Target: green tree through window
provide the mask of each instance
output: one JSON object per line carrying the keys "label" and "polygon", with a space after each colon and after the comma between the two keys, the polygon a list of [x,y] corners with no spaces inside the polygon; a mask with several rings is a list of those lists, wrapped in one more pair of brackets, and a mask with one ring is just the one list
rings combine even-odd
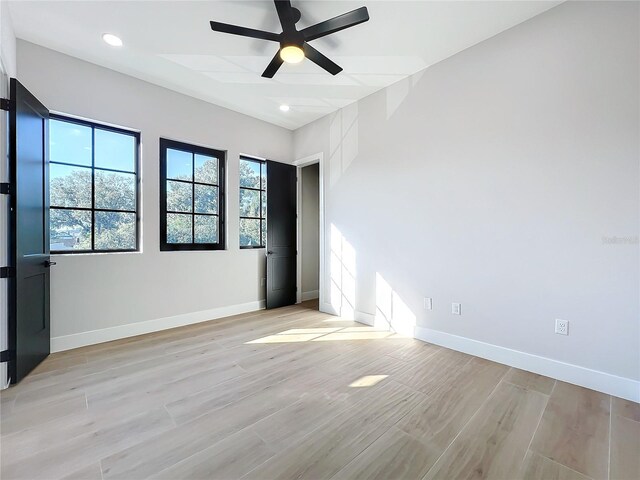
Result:
{"label": "green tree through window", "polygon": [[161,165],[161,250],[212,250],[224,248],[223,216],[224,186],[223,178],[224,160],[224,152],[169,140],[161,139],[160,153]]}
{"label": "green tree through window", "polygon": [[241,157],[239,167],[240,188],[239,193],[240,215],[240,248],[263,248],[266,244],[266,203],[267,199],[266,184],[266,162],[246,157]]}
{"label": "green tree through window", "polygon": [[139,137],[137,133],[84,121],[55,116],[49,122],[50,142],[50,247],[52,252],[135,251],[138,247],[138,215],[137,211],[138,183],[138,151]]}

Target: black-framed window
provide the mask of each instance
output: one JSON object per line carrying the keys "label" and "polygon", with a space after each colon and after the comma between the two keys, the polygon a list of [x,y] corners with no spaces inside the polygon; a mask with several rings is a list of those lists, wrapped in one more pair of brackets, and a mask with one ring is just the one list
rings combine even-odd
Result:
{"label": "black-framed window", "polygon": [[264,248],[266,244],[266,204],[267,200],[266,183],[266,161],[245,157],[240,157],[239,172],[239,189],[240,223],[239,227],[240,237],[240,248]]}
{"label": "black-framed window", "polygon": [[185,250],[217,250],[225,248],[224,219],[224,205],[225,153],[218,150],[160,138],[160,247],[162,251]]}
{"label": "black-framed window", "polygon": [[138,251],[139,245],[139,147],[140,133],[96,123],[52,114],[49,123],[49,140],[50,232],[50,249],[52,253],[85,253]]}

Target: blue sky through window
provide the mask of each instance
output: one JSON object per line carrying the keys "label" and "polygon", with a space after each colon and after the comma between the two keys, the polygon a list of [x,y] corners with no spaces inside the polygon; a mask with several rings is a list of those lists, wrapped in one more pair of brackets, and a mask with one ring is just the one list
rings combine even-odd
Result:
{"label": "blue sky through window", "polygon": [[91,128],[86,126],[51,119],[49,124],[50,140],[50,160],[54,162],[70,163],[78,165],[91,166],[92,161],[91,142]]}

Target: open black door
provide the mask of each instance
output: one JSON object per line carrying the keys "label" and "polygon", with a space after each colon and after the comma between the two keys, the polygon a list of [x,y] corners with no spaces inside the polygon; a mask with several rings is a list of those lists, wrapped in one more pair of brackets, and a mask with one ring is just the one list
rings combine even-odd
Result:
{"label": "open black door", "polygon": [[267,277],[266,308],[268,309],[291,305],[296,303],[296,272],[297,268],[296,257],[296,241],[297,235],[296,214],[297,195],[296,176],[296,167],[291,165],[271,161],[267,161]]}
{"label": "open black door", "polygon": [[11,277],[9,285],[9,374],[12,383],[19,382],[50,353],[49,296],[50,281],[49,268],[51,264],[49,253],[48,128],[49,112],[28,90],[15,79],[11,79],[10,88],[9,122],[10,162],[10,191],[11,199],[9,255],[11,263]]}

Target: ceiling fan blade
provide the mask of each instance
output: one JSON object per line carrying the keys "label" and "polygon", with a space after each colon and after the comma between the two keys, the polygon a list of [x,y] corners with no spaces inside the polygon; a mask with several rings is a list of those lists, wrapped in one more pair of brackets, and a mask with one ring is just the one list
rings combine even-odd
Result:
{"label": "ceiling fan blade", "polygon": [[339,31],[359,24],[368,21],[369,19],[368,11],[366,7],[360,7],[360,8],[306,28],[300,31],[304,37],[305,41],[310,41]]}
{"label": "ceiling fan blade", "polygon": [[247,37],[279,42],[282,39],[280,34],[238,26],[212,21],[210,21],[211,29],[215,31]]}
{"label": "ceiling fan blade", "polygon": [[283,61],[280,55],[280,50],[278,50],[273,58],[263,73],[261,77],[269,78],[273,78],[273,77],[283,63]]}
{"label": "ceiling fan blade", "polygon": [[309,44],[306,43],[302,46],[306,57],[333,75],[337,74],[343,70],[342,68],[327,57],[321,53]]}
{"label": "ceiling fan blade", "polygon": [[288,32],[295,31],[295,23],[293,14],[293,10],[291,5],[290,0],[274,0],[275,5],[277,12],[283,31],[284,32]]}

